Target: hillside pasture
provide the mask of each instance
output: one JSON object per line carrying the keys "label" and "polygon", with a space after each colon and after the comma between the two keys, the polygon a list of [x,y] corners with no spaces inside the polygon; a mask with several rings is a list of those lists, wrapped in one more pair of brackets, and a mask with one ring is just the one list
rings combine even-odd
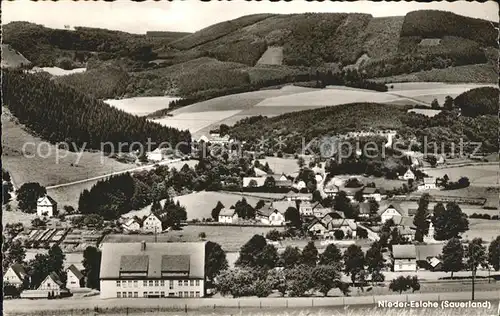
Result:
{"label": "hillside pasture", "polygon": [[174,115],[173,117],[167,116],[160,119],[154,119],[153,121],[165,126],[176,128],[182,130],[188,129],[191,133],[193,133],[205,127],[210,125],[221,121],[238,113],[239,113],[238,109],[233,111],[216,111],[196,112]]}
{"label": "hillside pasture", "polygon": [[55,145],[44,141],[38,137],[34,136],[20,125],[17,121],[6,108],[2,107],[2,163],[3,167],[9,171],[16,187],[18,187],[27,182],[37,182],[44,186],[48,186],[80,180],[123,170],[130,169],[131,165],[118,162],[118,161],[104,156],[99,152],[84,152],[79,159],[79,153],[68,151],[64,149],[58,149]]}
{"label": "hillside pasture", "polygon": [[53,76],[62,76],[69,75],[77,73],[82,73],[86,71],[88,69],[84,68],[77,68],[69,70],[67,70],[57,67],[44,67],[38,68],[40,67],[35,67],[31,70],[34,72],[46,72]]}
{"label": "hillside pasture", "polygon": [[6,44],[1,44],[1,67],[4,68],[16,68],[25,65],[29,65],[32,63],[20,53],[13,49],[10,45]]}
{"label": "hillside pasture", "polygon": [[104,102],[110,105],[126,112],[134,115],[143,116],[156,111],[163,109],[168,108],[169,102],[180,99],[180,98],[168,96],[159,96],[157,97],[139,97],[120,99],[112,99],[104,100]]}
{"label": "hillside pasture", "polygon": [[461,235],[463,239],[471,240],[475,238],[482,238],[485,242],[490,242],[500,235],[500,220],[495,220],[475,219],[469,218],[469,230]]}
{"label": "hillside pasture", "polygon": [[[189,225],[180,230],[176,230],[160,234],[156,236],[158,242],[192,242],[199,241],[199,235],[202,231],[207,235],[206,240],[218,243],[227,252],[237,252],[253,235],[258,234],[264,235],[268,232],[274,229],[283,230],[283,228],[277,227],[253,227],[249,226],[245,227],[239,226],[199,226]],[[116,234],[111,234],[104,237],[103,242],[138,242],[142,241],[151,242],[155,241],[155,236],[151,235],[138,235]]]}
{"label": "hillside pasture", "polygon": [[416,109],[412,109],[408,110],[408,112],[413,113],[420,114],[424,115],[428,117],[432,117],[440,113],[441,111],[442,110],[426,109],[422,109],[414,108]]}

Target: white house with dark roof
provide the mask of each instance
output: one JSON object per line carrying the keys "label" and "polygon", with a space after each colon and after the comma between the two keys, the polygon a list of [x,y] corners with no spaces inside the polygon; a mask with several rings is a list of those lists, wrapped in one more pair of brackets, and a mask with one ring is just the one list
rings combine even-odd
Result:
{"label": "white house with dark roof", "polygon": [[235,210],[236,209],[227,208],[223,208],[219,213],[218,218],[218,222],[223,223],[234,223],[238,221],[238,215]]}
{"label": "white house with dark roof", "polygon": [[80,270],[74,265],[72,263],[66,270],[67,275],[66,288],[69,289],[79,288],[83,286],[84,276]]}
{"label": "white house with dark roof", "polygon": [[369,199],[372,198],[376,201],[379,202],[382,200],[382,196],[380,190],[376,188],[370,187],[365,187],[363,190],[363,196],[365,199]]}
{"label": "white house with dark roof", "polygon": [[37,215],[40,217],[44,216],[48,217],[52,217],[57,214],[57,202],[52,198],[48,195],[44,195],[46,196],[40,197],[37,201]]}
{"label": "white house with dark roof", "polygon": [[256,219],[262,221],[260,222],[267,225],[278,226],[283,226],[285,223],[285,218],[284,213],[282,213],[271,204],[265,204],[262,208],[257,210],[256,213]]}
{"label": "white house with dark roof", "polygon": [[260,187],[264,186],[266,178],[267,177],[244,177],[243,180],[243,187],[250,187],[254,186],[256,187]]}
{"label": "white house with dark roof", "polygon": [[136,218],[129,218],[131,219],[127,219],[122,225],[123,230],[127,232],[136,232],[140,230],[141,226],[139,222]]}
{"label": "white house with dark roof", "polygon": [[204,269],[205,261],[205,242],[165,243],[151,243],[141,242],[139,243],[102,243],[102,257],[100,271],[100,298],[107,298],[181,297],[189,298],[204,297],[205,275]]}
{"label": "white house with dark roof", "polygon": [[384,223],[388,220],[393,218],[395,216],[405,216],[407,215],[398,203],[394,202],[388,202],[380,206],[378,213],[379,214],[381,218],[381,222]]}
{"label": "white house with dark roof", "polygon": [[17,263],[9,267],[3,276],[3,280],[4,284],[8,284],[13,285],[17,287],[21,287],[25,278],[27,277],[27,274],[24,268],[21,264]]}
{"label": "white house with dark roof", "polygon": [[299,205],[299,213],[304,216],[312,216],[313,214],[313,206],[311,202],[307,201],[301,201]]}
{"label": "white house with dark roof", "polygon": [[408,168],[404,175],[402,177],[403,180],[408,180],[410,179],[415,180],[415,178],[416,178],[414,173],[413,172],[410,168]]}
{"label": "white house with dark roof", "polygon": [[50,292],[52,296],[60,296],[61,293],[64,288],[64,284],[56,273],[52,272],[44,279],[44,280],[37,289],[37,291],[45,292],[49,293]]}
{"label": "white house with dark roof", "polygon": [[393,252],[392,250],[394,261],[393,268],[394,272],[409,271],[416,271],[417,267],[417,258],[415,245],[411,244],[412,245],[393,245]]}

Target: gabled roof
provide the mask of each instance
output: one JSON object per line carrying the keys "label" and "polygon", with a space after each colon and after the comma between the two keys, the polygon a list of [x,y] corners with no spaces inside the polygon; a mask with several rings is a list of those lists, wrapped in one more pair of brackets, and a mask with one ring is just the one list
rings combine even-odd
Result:
{"label": "gabled roof", "polygon": [[307,230],[311,229],[314,225],[319,224],[326,228],[325,224],[320,220],[318,218],[314,218],[309,224],[307,228]]}
{"label": "gabled roof", "polygon": [[416,215],[417,211],[418,210],[414,208],[410,208],[409,210],[408,208],[408,214],[409,216],[413,216]]}
{"label": "gabled roof", "polygon": [[413,223],[413,218],[412,218],[408,216],[402,216],[396,215],[392,217],[392,221],[393,220],[395,225],[398,226],[406,227],[415,229],[415,225]]}
{"label": "gabled roof", "polygon": [[400,226],[398,227],[397,227],[399,234],[402,236],[414,235],[414,230],[410,229],[410,227],[406,226]]}
{"label": "gabled roof", "polygon": [[162,262],[161,271],[164,272],[189,272],[190,264],[190,256],[188,255],[163,255],[162,258]]}
{"label": "gabled roof", "polygon": [[219,216],[234,216],[235,212],[235,209],[225,208],[224,208],[219,212]]}
{"label": "gabled roof", "polygon": [[44,282],[49,278],[56,284],[59,286],[62,286],[63,284],[63,283],[60,278],[55,272],[52,272],[45,278]]}
{"label": "gabled roof", "polygon": [[311,202],[307,201],[301,201],[299,205],[299,208],[303,208],[307,207],[312,208],[313,206]]}
{"label": "gabled roof", "polygon": [[[120,279],[120,273],[121,261],[123,257],[128,257],[131,259],[125,259],[123,266],[130,270],[146,270],[147,278],[161,278],[162,274],[164,256],[189,256],[189,278],[204,278],[205,242],[190,242],[168,243],[164,242],[150,243],[146,243],[144,250],[141,250],[141,242],[133,243],[103,243],[101,248],[102,250],[102,261],[100,271],[100,279]],[[166,262],[178,262],[170,259]]]}
{"label": "gabled roof", "polygon": [[281,174],[274,174],[268,175],[272,177],[277,181],[281,180],[280,179],[280,178],[285,177],[288,181],[288,177],[283,173]]}
{"label": "gabled roof", "polygon": [[329,229],[333,230],[334,229],[339,229],[342,227],[350,227],[351,230],[356,230],[357,226],[357,225],[354,220],[350,219],[342,218],[340,219],[333,219],[328,222],[323,221],[324,225]]}
{"label": "gabled roof", "polygon": [[27,274],[24,268],[21,264],[17,263],[15,263],[10,267],[13,271],[18,277],[22,281]]}
{"label": "gabled roof", "polygon": [[254,167],[254,171],[257,177],[266,176],[267,174],[266,172],[258,168]]}
{"label": "gabled roof", "polygon": [[256,211],[259,215],[264,217],[268,217],[276,211],[274,207],[269,204],[266,203],[263,207]]}
{"label": "gabled roof", "polygon": [[428,259],[429,264],[434,268],[441,263],[441,260],[435,257],[432,257],[432,259],[431,257],[429,261]]}
{"label": "gabled roof", "polygon": [[293,184],[294,183],[290,180],[275,180],[275,186],[280,187],[291,187]]}
{"label": "gabled roof", "polygon": [[48,204],[53,205],[57,205],[57,202],[51,197],[49,195],[45,195],[45,196],[38,198],[37,203],[38,204],[44,204],[42,205]]}
{"label": "gabled roof", "polygon": [[73,264],[71,265],[66,269],[72,272],[75,276],[76,277],[80,280],[84,277],[84,276],[78,268]]}
{"label": "gabled roof", "polygon": [[138,223],[140,225],[139,221],[135,218],[133,217],[129,219],[124,223],[125,226],[129,226],[135,223]]}
{"label": "gabled roof", "polygon": [[153,213],[150,213],[146,218],[145,220],[151,217],[153,217],[159,220],[160,221],[161,221],[160,217],[157,215]]}
{"label": "gabled roof", "polygon": [[393,255],[394,259],[416,259],[416,254],[415,245],[393,245]]}
{"label": "gabled roof", "polygon": [[276,202],[272,202],[272,208],[276,209],[279,213],[285,214],[286,210],[290,207],[297,208],[296,202],[294,201],[274,201]]}
{"label": "gabled roof", "polygon": [[390,208],[394,208],[401,216],[405,216],[406,214],[406,213],[401,207],[399,203],[392,201],[388,201],[381,205],[380,205],[379,209],[378,214],[381,215],[388,209]]}

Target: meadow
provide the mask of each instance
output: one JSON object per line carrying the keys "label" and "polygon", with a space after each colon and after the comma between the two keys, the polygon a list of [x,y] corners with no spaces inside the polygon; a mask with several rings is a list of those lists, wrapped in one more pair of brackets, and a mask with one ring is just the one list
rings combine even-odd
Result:
{"label": "meadow", "polygon": [[[490,242],[500,235],[500,220],[493,220],[477,219],[469,218],[469,230],[462,234],[462,238],[466,240],[471,240],[475,238],[482,238],[483,241]],[[498,216],[498,210],[497,213]]]}
{"label": "meadow", "polygon": [[498,181],[500,177],[500,170],[498,164],[486,165],[468,166],[445,168],[427,169],[425,172],[430,176],[439,177],[443,177],[446,173],[451,181],[456,181],[461,177],[466,177],[470,180],[471,186],[499,186]]}
{"label": "meadow", "polygon": [[104,100],[104,102],[110,105],[126,112],[134,115],[143,116],[161,109],[168,108],[169,102],[180,99],[181,98],[176,97],[166,96],[159,96],[157,97],[139,97],[120,99],[112,99]]}
{"label": "meadow", "polygon": [[283,61],[283,47],[276,46],[272,46],[267,48],[267,49],[257,62],[257,64],[266,64],[277,65],[281,65]]}
{"label": "meadow", "polygon": [[67,70],[57,67],[35,67],[31,70],[34,72],[39,72],[41,71],[46,72],[53,76],[63,76],[78,73],[82,73],[86,71],[88,69],[84,68],[77,68],[69,70]]}

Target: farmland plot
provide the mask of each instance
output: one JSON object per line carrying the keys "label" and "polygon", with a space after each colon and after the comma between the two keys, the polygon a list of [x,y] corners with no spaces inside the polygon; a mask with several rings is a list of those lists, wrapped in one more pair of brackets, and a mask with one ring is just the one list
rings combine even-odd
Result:
{"label": "farmland plot", "polygon": [[108,100],[104,100],[104,102],[112,106],[131,114],[142,116],[146,115],[155,111],[163,109],[168,108],[169,102],[180,99],[181,98],[166,96],[157,96],[155,97],[139,97],[122,99],[116,100],[110,99]]}
{"label": "farmland plot", "polygon": [[170,117],[169,116],[159,119],[152,120],[153,121],[165,126],[176,128],[182,130],[188,130],[192,133],[212,124],[221,121],[238,113],[240,111],[237,110],[233,111],[217,111],[197,112],[181,114]]}
{"label": "farmland plot", "polygon": [[461,177],[466,177],[470,180],[471,186],[498,186],[498,180],[500,176],[500,170],[498,165],[480,165],[476,166],[472,166],[454,167],[449,168],[429,169],[425,171],[428,175],[436,177],[443,177],[446,173],[451,181],[456,181]]}

